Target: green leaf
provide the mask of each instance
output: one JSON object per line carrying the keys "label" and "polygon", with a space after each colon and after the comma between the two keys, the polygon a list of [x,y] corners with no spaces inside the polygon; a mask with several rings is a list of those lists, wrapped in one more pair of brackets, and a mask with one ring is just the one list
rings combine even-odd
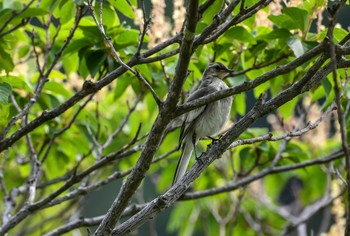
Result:
{"label": "green leaf", "polygon": [[49,14],[49,11],[46,10],[41,8],[29,8],[22,13],[15,17],[18,18],[23,18],[34,17],[41,16]]}
{"label": "green leaf", "polygon": [[277,109],[285,121],[289,120],[292,115],[293,115],[295,110],[295,106],[297,105],[299,99],[297,99],[295,98],[286,103]]}
{"label": "green leaf", "polygon": [[12,10],[7,8],[6,9],[2,9],[0,12],[0,24],[1,26],[4,25],[5,21],[11,16],[12,12]]}
{"label": "green leaf", "polygon": [[16,10],[19,10],[23,8],[23,3],[22,5],[19,1],[9,0],[4,0],[2,4],[4,5],[1,7],[6,8],[8,8]]}
{"label": "green leaf", "polygon": [[307,11],[296,7],[291,7],[289,8],[284,8],[283,10],[283,14],[279,15],[272,15],[268,16],[269,21],[270,20],[276,25],[280,28],[284,28],[289,30],[294,29],[299,29],[303,31],[304,32],[308,27],[309,15]]}
{"label": "green leaf", "polygon": [[54,81],[50,81],[46,83],[44,87],[44,91],[48,91],[52,92],[56,94],[62,95],[67,98],[71,96],[71,94],[62,84]]}
{"label": "green leaf", "polygon": [[293,141],[294,142],[289,142],[285,151],[283,155],[283,157],[287,157],[290,160],[294,162],[299,162],[302,160],[308,159],[309,158],[309,154],[307,148],[307,144],[301,142]]}
{"label": "green leaf", "polygon": [[[104,24],[106,28],[115,26],[120,24],[118,16],[113,8],[113,7],[108,4],[103,4],[102,8],[103,24]],[[100,2],[96,2],[94,9],[96,15],[98,16],[100,13]],[[118,0],[118,3],[122,1]]]}
{"label": "green leaf", "polygon": [[61,6],[60,7],[60,12],[59,16],[60,22],[62,25],[65,24],[71,20],[75,16],[76,12],[76,7],[73,2],[73,1],[70,0],[66,2]]}
{"label": "green leaf", "polygon": [[57,7],[60,2],[60,1],[45,0],[41,0],[43,1],[40,1],[40,7],[43,9],[47,9],[51,12]]}
{"label": "green leaf", "polygon": [[137,7],[138,6],[137,1],[138,0],[129,0],[129,1],[133,6]]}
{"label": "green leaf", "polygon": [[65,75],[65,74],[58,70],[52,70],[49,76],[49,79],[55,78],[56,79],[64,79],[68,77]]}
{"label": "green leaf", "polygon": [[63,57],[62,56],[62,61],[65,72],[68,74],[71,72],[75,72],[78,71],[79,65],[79,58],[77,54],[74,54],[69,56]]}
{"label": "green leaf", "polygon": [[110,2],[117,10],[118,11],[125,16],[131,19],[135,19],[135,14],[132,8],[127,2],[126,0],[111,0]]}
{"label": "green leaf", "polygon": [[286,39],[286,40],[290,38],[292,35],[288,30],[281,28],[283,29],[275,29],[264,37],[266,41],[266,39],[285,39]]}
{"label": "green leaf", "polygon": [[348,33],[347,31],[342,28],[335,27],[337,28],[334,28],[333,34],[335,43],[339,43],[342,39],[344,39]]}
{"label": "green leaf", "polygon": [[314,102],[325,97],[326,95],[325,91],[322,86],[319,86],[314,92],[313,90],[312,97],[311,101]]}
{"label": "green leaf", "polygon": [[308,26],[309,18],[309,14],[306,10],[295,7],[288,7],[290,8],[285,8],[283,9],[283,13],[289,16],[294,22],[297,28],[302,30],[304,33]]}
{"label": "green leaf", "polygon": [[114,100],[116,100],[123,95],[123,94],[126,90],[126,89],[131,83],[132,79],[132,75],[131,75],[128,73],[125,77],[119,78],[118,78],[116,86],[114,93]]}
{"label": "green leaf", "polygon": [[118,47],[122,47],[121,48],[132,45],[137,45],[139,38],[139,33],[138,31],[133,29],[129,29],[122,32],[115,38],[115,41]]}
{"label": "green leaf", "polygon": [[104,51],[100,50],[96,51],[93,51],[86,56],[86,65],[88,69],[91,76],[94,77],[99,70],[101,66],[106,58],[106,55]]}
{"label": "green leaf", "polygon": [[234,103],[235,105],[234,107],[236,111],[239,115],[244,115],[246,111],[246,100],[245,100],[246,98],[245,93],[241,93],[241,94],[236,95],[234,99]]}
{"label": "green leaf", "polygon": [[73,3],[80,6],[84,4],[84,0],[73,0]]}
{"label": "green leaf", "polygon": [[242,42],[246,42],[250,43],[255,44],[256,42],[255,38],[243,27],[241,26],[237,26],[235,27],[234,27],[225,32],[224,36],[228,37],[234,40],[237,40]]}
{"label": "green leaf", "polygon": [[27,83],[24,78],[23,78],[19,76],[7,75],[9,76],[0,76],[0,82],[5,82],[11,85],[11,87],[22,89],[25,89],[27,91],[32,91],[32,90]]}
{"label": "green leaf", "polygon": [[0,103],[0,115],[1,113],[0,120],[0,129],[3,129],[8,122],[10,120],[8,120],[10,113],[10,105],[7,105]]}
{"label": "green leaf", "polygon": [[328,96],[333,90],[333,87],[331,82],[330,82],[329,78],[326,77],[326,78],[322,80],[322,85],[324,89],[324,90]]}
{"label": "green leaf", "polygon": [[1,103],[6,105],[7,103],[8,105],[8,99],[11,93],[12,89],[11,85],[5,82],[4,83],[0,83],[0,101]]}
{"label": "green leaf", "polygon": [[77,52],[82,48],[90,46],[92,46],[92,42],[87,38],[83,38],[81,39],[77,39],[70,43],[64,51],[63,54],[65,55],[69,55],[73,53]]}
{"label": "green leaf", "polygon": [[25,57],[30,51],[31,47],[28,45],[24,45],[20,47],[19,46],[18,55],[19,59],[21,59]]}
{"label": "green leaf", "polygon": [[89,70],[86,64],[86,58],[84,57],[80,60],[79,69],[80,70],[78,70],[81,76],[82,76],[85,80],[89,74]]}
{"label": "green leaf", "polygon": [[81,25],[78,27],[82,30],[84,37],[85,38],[91,40],[93,42],[99,41],[96,39],[100,38],[102,39],[101,33],[100,32],[96,26],[85,26]]}
{"label": "green leaf", "polygon": [[224,0],[215,0],[210,6],[203,14],[203,20],[208,26],[213,20],[214,16],[218,14],[222,8]]}
{"label": "green leaf", "polygon": [[240,159],[243,164],[244,164],[247,159],[251,158],[250,151],[251,148],[249,147],[244,147],[240,150],[239,155]]}
{"label": "green leaf", "polygon": [[8,73],[12,71],[14,67],[14,63],[13,63],[11,55],[6,52],[2,50],[1,45],[0,46],[0,73],[1,71],[1,70],[5,70],[6,73]]}
{"label": "green leaf", "polygon": [[283,14],[279,15],[269,15],[268,18],[271,21],[277,26],[280,28],[284,28],[289,30],[292,29],[296,29],[296,26],[292,19],[288,16]]}
{"label": "green leaf", "polygon": [[306,0],[308,1],[303,1],[303,5],[305,9],[305,11],[306,9],[311,16],[315,11],[318,8],[322,7],[326,7],[327,5],[327,0]]}

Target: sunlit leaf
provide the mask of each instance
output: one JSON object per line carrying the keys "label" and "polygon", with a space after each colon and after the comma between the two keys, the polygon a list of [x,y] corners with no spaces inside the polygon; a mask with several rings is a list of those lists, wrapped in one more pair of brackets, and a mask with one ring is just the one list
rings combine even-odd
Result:
{"label": "sunlit leaf", "polygon": [[220,11],[223,5],[224,0],[215,0],[210,6],[203,14],[203,20],[208,26],[213,20],[214,16],[218,14]]}
{"label": "sunlit leaf", "polygon": [[21,18],[34,17],[41,16],[49,14],[49,11],[41,8],[29,8],[22,13],[15,17]]}
{"label": "sunlit leaf", "polygon": [[303,31],[303,32],[307,29],[308,25],[309,17],[309,13],[305,10],[295,7],[290,7],[288,8],[284,8],[283,10],[283,14],[277,15],[272,15],[268,16],[268,20],[269,19],[276,25],[281,28],[284,28],[289,30],[294,29],[299,29]]}
{"label": "sunlit leaf", "polygon": [[70,97],[71,95],[71,93],[65,88],[63,84],[54,81],[50,81],[46,83],[44,87],[44,91],[50,91],[58,95],[63,95],[65,97]]}
{"label": "sunlit leaf", "polygon": [[295,7],[289,7],[283,9],[283,13],[289,16],[295,23],[296,27],[304,32],[307,29],[308,25],[309,18],[309,14],[306,10]]}
{"label": "sunlit leaf", "polygon": [[12,89],[11,85],[7,83],[0,83],[0,102],[3,104],[8,104],[8,99],[11,93]]}
{"label": "sunlit leaf", "polygon": [[75,16],[76,12],[76,7],[73,2],[74,1],[69,0],[64,3],[64,5],[60,6],[60,14],[59,16],[60,22],[62,25],[65,24],[71,20]]}
{"label": "sunlit leaf", "polygon": [[0,12],[0,25],[4,25],[5,23],[8,19],[12,13],[12,10],[7,8],[3,9],[1,9]]}
{"label": "sunlit leaf", "polygon": [[131,30],[126,30],[117,35],[117,36],[115,39],[115,43],[116,43],[118,47],[125,47],[131,45],[137,45],[139,38],[139,33],[137,30],[129,29]]}
{"label": "sunlit leaf", "polygon": [[74,4],[79,5],[79,6],[84,4],[84,0],[73,0],[73,2]]}
{"label": "sunlit leaf", "polygon": [[133,19],[135,18],[135,14],[132,8],[128,3],[126,0],[111,0],[109,1],[118,11],[119,12],[125,16],[131,19]]}
{"label": "sunlit leaf", "polygon": [[255,38],[243,27],[241,26],[238,26],[234,27],[225,32],[224,36],[230,37],[230,38],[234,40],[238,40],[242,42],[246,42],[250,43],[255,44],[256,42]]}
{"label": "sunlit leaf", "polygon": [[117,82],[114,92],[114,99],[116,100],[121,96],[122,96],[125,91],[126,93],[126,88],[131,84],[132,76],[131,75],[121,78],[118,79]]}
{"label": "sunlit leaf", "polygon": [[295,107],[298,102],[298,99],[294,99],[281,106],[278,110],[280,114],[286,122],[287,121],[288,121],[293,114],[296,109],[296,107]]}
{"label": "sunlit leaf", "polygon": [[8,73],[12,71],[14,67],[14,64],[12,58],[10,54],[4,51],[0,48],[0,73],[1,71],[1,70],[5,70],[6,73]]}
{"label": "sunlit leaf", "polygon": [[[334,43],[339,43],[348,33],[347,31],[341,28],[335,27],[333,31],[333,35]],[[327,37],[328,31],[327,29],[323,30],[319,35],[319,39],[322,40],[326,37]]]}
{"label": "sunlit leaf", "polygon": [[238,114],[240,115],[244,115],[246,111],[246,97],[244,93],[243,93],[236,95],[234,99],[234,107]]}
{"label": "sunlit leaf", "polygon": [[[108,4],[103,4],[102,7],[102,19],[103,23],[107,28],[119,25],[119,20],[118,16],[113,8],[113,7]],[[100,4],[102,4],[102,2],[96,2],[95,6],[94,7],[95,14],[98,16],[100,15]],[[117,0],[118,4],[122,1],[126,1],[124,0]],[[113,1],[115,0],[110,0]]]}

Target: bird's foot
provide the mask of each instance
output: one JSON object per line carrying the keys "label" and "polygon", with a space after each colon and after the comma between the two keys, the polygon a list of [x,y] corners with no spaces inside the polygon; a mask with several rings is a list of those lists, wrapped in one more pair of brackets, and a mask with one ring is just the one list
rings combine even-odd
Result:
{"label": "bird's foot", "polygon": [[195,158],[197,162],[201,165],[203,164],[203,160],[201,158],[202,155],[201,154],[198,158],[197,155]]}
{"label": "bird's foot", "polygon": [[219,136],[217,137],[219,138],[214,138],[210,136],[206,136],[213,141],[211,142],[213,143],[217,142],[221,139],[222,135],[221,135]]}

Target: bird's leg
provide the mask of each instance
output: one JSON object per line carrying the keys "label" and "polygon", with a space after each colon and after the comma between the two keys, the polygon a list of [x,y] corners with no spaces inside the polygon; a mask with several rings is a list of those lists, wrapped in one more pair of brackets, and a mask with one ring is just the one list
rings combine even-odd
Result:
{"label": "bird's leg", "polygon": [[192,136],[192,141],[195,157],[196,161],[197,161],[201,164],[203,164],[203,162],[200,157],[197,156],[196,147],[196,133],[194,132]]}
{"label": "bird's leg", "polygon": [[207,136],[207,138],[211,139],[213,143],[218,142],[222,137],[222,135],[219,135],[218,138],[214,138],[210,136]]}

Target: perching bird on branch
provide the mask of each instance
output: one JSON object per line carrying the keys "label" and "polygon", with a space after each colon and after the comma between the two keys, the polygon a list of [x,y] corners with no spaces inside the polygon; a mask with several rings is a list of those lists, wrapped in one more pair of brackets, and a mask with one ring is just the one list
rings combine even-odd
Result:
{"label": "perching bird on branch", "polygon": [[[191,111],[185,114],[185,118],[181,128],[179,144],[182,148],[182,152],[177,166],[173,182],[173,184],[177,183],[185,173],[193,150],[194,150],[196,161],[200,160],[196,153],[195,146],[201,138],[210,137],[216,135],[223,127],[229,118],[233,97],[228,97],[223,99],[213,102]],[[198,88],[191,93],[186,102],[189,102],[221,90],[229,88],[223,80],[234,72],[221,63],[217,62],[208,64],[204,72],[202,78],[199,82]]]}

